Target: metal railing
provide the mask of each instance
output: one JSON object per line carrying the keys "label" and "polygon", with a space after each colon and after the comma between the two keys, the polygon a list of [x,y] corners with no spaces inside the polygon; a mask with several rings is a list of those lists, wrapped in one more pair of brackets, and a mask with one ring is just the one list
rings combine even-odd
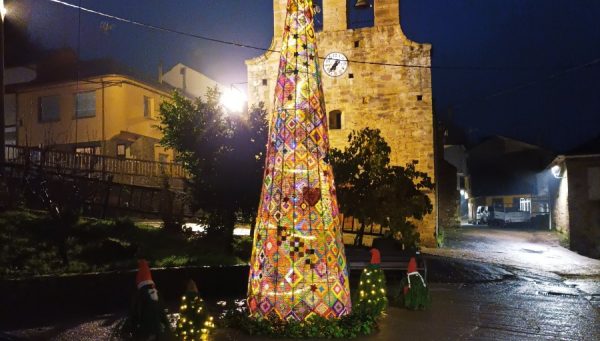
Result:
{"label": "metal railing", "polygon": [[6,146],[5,153],[6,163],[16,165],[24,166],[28,165],[46,168],[51,168],[60,169],[64,171],[100,174],[127,175],[132,176],[153,177],[186,178],[186,172],[181,164],[129,159],[82,153],[67,152],[19,146]]}

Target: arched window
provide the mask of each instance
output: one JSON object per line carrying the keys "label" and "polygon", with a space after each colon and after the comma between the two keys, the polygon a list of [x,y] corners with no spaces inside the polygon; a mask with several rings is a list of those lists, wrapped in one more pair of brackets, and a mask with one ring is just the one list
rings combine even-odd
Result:
{"label": "arched window", "polygon": [[342,127],[342,112],[339,110],[334,110],[329,113],[329,129],[341,129]]}
{"label": "arched window", "polygon": [[352,0],[347,2],[347,21],[349,29],[354,29],[370,27],[374,27],[374,7],[372,6],[365,8],[355,8],[356,0]]}

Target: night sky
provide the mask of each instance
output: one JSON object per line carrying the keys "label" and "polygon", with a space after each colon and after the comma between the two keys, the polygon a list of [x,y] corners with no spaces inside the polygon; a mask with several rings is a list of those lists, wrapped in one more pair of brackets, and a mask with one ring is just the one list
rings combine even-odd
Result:
{"label": "night sky", "polygon": [[[433,43],[433,84],[434,108],[441,121],[464,129],[472,142],[490,135],[498,134],[541,145],[555,151],[566,151],[600,134],[600,0],[401,0],[401,20],[404,33],[414,41]],[[246,71],[244,60],[259,55],[260,51],[223,45],[135,26],[82,12],[80,19],[77,10],[43,0],[6,0],[8,12],[6,20],[26,28],[32,39],[46,48],[72,47],[79,50],[82,59],[112,58],[150,76],[157,75],[157,66],[162,59],[166,69],[180,61],[225,84],[246,82]],[[272,0],[67,0],[72,3],[114,15],[176,30],[267,48],[273,34]],[[361,25],[361,14],[353,13],[352,18]],[[391,72],[395,72],[395,67],[385,67]]]}

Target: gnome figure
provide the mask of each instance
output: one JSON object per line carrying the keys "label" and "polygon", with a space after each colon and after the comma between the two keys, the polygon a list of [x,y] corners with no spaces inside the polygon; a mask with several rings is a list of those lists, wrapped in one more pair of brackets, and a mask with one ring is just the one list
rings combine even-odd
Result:
{"label": "gnome figure", "polygon": [[361,275],[358,289],[359,296],[356,308],[378,317],[384,313],[388,302],[386,295],[386,285],[384,273],[380,266],[381,258],[380,253],[378,249],[374,248],[370,250],[371,256],[370,264],[364,269]]}
{"label": "gnome figure", "polygon": [[429,306],[430,302],[430,295],[425,280],[417,270],[417,265],[415,257],[411,257],[408,266],[406,278],[403,281],[403,293],[402,291],[404,306],[407,308],[413,310],[422,310]]}
{"label": "gnome figure", "polygon": [[159,300],[158,293],[155,284],[152,279],[149,267],[146,260],[142,259],[138,261],[138,271],[136,279],[137,291],[134,296],[129,317],[127,323],[130,336],[135,340],[166,340],[171,338],[170,324],[166,315],[166,311]]}

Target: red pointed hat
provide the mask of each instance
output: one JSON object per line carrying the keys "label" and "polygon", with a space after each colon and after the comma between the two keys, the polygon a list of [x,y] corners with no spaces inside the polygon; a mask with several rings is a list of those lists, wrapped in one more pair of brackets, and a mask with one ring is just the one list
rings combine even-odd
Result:
{"label": "red pointed hat", "polygon": [[146,260],[145,259],[141,259],[139,260],[138,261],[138,270],[136,278],[136,284],[138,289],[146,285],[153,284],[154,284],[151,274],[150,269]]}
{"label": "red pointed hat", "polygon": [[411,257],[408,265],[407,272],[408,273],[412,273],[417,271],[417,263],[415,257]]}
{"label": "red pointed hat", "polygon": [[379,250],[375,248],[372,248],[370,251],[371,255],[371,259],[370,263],[373,264],[380,264],[381,262],[381,258]]}

